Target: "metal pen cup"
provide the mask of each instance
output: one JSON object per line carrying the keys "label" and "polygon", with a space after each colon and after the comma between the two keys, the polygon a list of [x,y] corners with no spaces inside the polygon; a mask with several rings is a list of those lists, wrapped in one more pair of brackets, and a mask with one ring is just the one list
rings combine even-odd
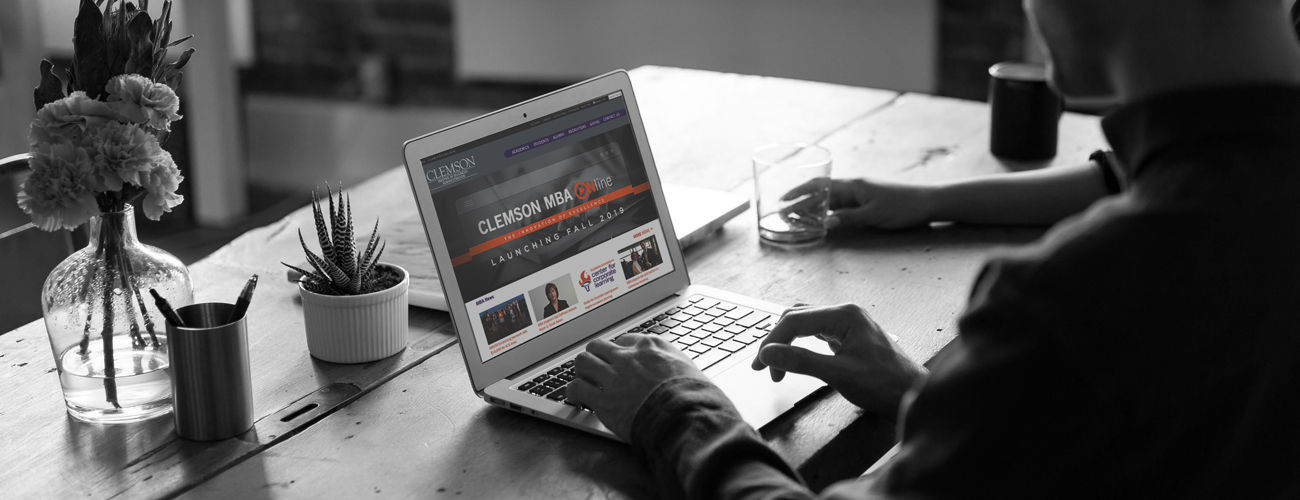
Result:
{"label": "metal pen cup", "polygon": [[253,426],[253,405],[247,335],[247,315],[232,322],[227,321],[235,306],[224,303],[201,303],[181,307],[175,311],[186,326],[168,325],[170,363],[175,430],[181,438],[198,441],[221,440],[244,433]]}

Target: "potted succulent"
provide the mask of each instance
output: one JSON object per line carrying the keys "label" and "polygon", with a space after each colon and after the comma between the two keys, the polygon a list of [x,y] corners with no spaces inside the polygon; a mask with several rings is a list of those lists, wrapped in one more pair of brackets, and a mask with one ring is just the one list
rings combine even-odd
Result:
{"label": "potted succulent", "polygon": [[398,265],[378,262],[384,250],[378,236],[378,219],[364,251],[359,252],[355,243],[350,200],[340,187],[336,203],[334,194],[327,185],[328,201],[328,226],[316,190],[312,194],[312,204],[320,255],[310,250],[299,229],[299,239],[311,270],[281,263],[302,275],[299,282],[309,350],[312,356],[325,361],[340,363],[360,363],[378,360],[400,352],[405,347],[408,328],[408,301],[409,273]]}

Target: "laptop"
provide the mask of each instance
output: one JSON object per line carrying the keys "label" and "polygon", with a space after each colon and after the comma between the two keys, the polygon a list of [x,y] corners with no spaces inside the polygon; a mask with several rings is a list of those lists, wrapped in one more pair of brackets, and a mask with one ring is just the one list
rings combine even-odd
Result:
{"label": "laptop", "polygon": [[[781,383],[773,383],[766,371],[752,371],[749,363],[785,307],[728,291],[692,284],[628,75],[619,70],[408,141],[403,145],[406,168],[474,392],[488,403],[601,435],[615,437],[592,412],[567,401],[565,386],[573,379],[572,360],[593,338],[612,340],[628,332],[659,335],[683,351],[731,398],[746,421],[758,429],[825,384],[815,378],[789,373]],[[824,343],[813,340],[805,346],[829,354]]]}
{"label": "laptop", "polygon": [[[402,266],[411,277],[408,296],[410,306],[445,311],[449,311],[443,288],[429,249],[428,238],[419,213],[409,213],[389,217],[383,234],[384,261]],[[748,198],[728,192],[691,186],[665,184],[664,191],[679,239],[680,247],[685,248],[707,238],[722,227],[728,221],[746,210],[750,204]],[[287,269],[286,274],[287,281],[296,284],[302,276],[297,270]],[[369,232],[356,235],[358,244],[364,246],[369,239]],[[311,267],[306,261],[301,261],[297,267],[306,268]]]}

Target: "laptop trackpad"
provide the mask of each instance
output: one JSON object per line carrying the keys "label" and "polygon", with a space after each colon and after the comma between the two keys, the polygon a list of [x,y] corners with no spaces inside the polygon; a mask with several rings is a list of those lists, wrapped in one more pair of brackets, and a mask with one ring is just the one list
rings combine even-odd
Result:
{"label": "laptop trackpad", "polygon": [[[791,408],[799,401],[826,384],[819,379],[809,376],[787,372],[782,382],[772,382],[769,370],[754,371],[750,368],[751,360],[747,359],[743,362],[738,363],[711,379],[732,401],[745,421],[757,430]],[[829,345],[819,340],[810,338],[802,338],[795,341],[795,345],[823,354],[830,355]]]}

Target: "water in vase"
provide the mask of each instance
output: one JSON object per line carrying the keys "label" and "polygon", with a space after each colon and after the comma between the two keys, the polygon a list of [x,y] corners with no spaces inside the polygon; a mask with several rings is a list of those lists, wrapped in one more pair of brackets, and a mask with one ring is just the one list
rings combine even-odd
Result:
{"label": "water in vase", "polygon": [[[102,338],[92,337],[84,354],[80,345],[73,345],[58,356],[60,371],[60,381],[70,414],[80,419],[95,422],[130,422],[148,419],[171,411],[172,405],[170,381],[168,373],[169,360],[165,336],[159,335],[159,345],[132,346],[130,335],[116,335],[112,358],[105,357]],[[113,377],[106,377],[107,367],[111,358]]]}

